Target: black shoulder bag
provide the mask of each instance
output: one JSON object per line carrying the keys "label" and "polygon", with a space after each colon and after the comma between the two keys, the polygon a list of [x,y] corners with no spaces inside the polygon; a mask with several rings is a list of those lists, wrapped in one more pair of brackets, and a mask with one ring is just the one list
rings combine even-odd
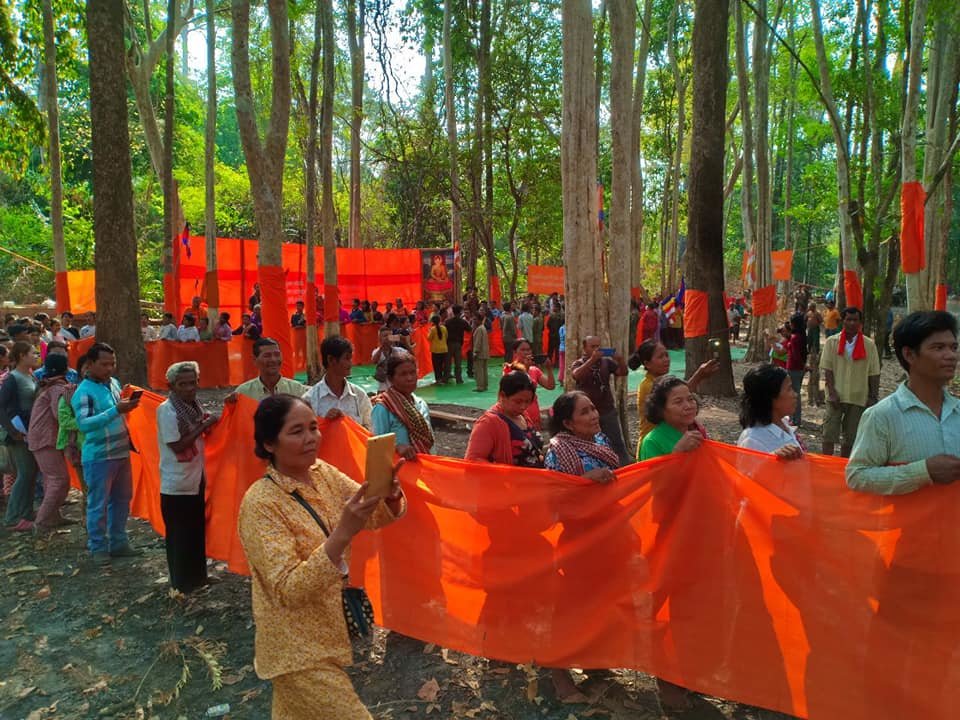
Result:
{"label": "black shoulder bag", "polygon": [[[349,633],[352,637],[361,638],[370,634],[374,621],[374,615],[371,603],[365,592],[362,588],[344,587],[342,591],[342,604],[344,616]],[[318,524],[324,533],[329,539],[330,533],[325,524],[313,508],[296,489],[290,495],[305,509]]]}

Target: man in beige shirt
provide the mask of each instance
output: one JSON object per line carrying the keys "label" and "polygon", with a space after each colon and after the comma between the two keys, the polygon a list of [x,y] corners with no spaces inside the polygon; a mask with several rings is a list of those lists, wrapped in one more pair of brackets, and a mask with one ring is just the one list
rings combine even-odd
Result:
{"label": "man in beige shirt", "polygon": [[877,403],[879,392],[880,361],[874,342],[862,332],[862,313],[857,307],[846,307],[843,312],[842,330],[839,335],[831,335],[824,344],[819,366],[823,373],[827,396],[827,411],[822,430],[822,449],[824,455],[832,455],[836,443],[841,442],[841,457],[849,457],[864,409]]}
{"label": "man in beige shirt", "polygon": [[259,371],[259,376],[239,385],[236,389],[236,394],[244,395],[258,402],[265,397],[278,394],[290,394],[301,398],[309,388],[298,381],[281,376],[282,354],[279,346],[275,339],[264,337],[254,341],[253,350],[255,363]]}

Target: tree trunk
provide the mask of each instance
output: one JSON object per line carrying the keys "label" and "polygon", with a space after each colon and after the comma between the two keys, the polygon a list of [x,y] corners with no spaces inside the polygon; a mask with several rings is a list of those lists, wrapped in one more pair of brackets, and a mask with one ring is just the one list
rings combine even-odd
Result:
{"label": "tree trunk", "polygon": [[[165,50],[163,151],[162,164],[163,214],[165,273],[172,272],[173,246],[180,228],[176,226],[173,169],[173,148],[175,121],[174,93],[175,33],[167,31],[164,37],[166,46]],[[178,5],[177,0],[167,0],[167,28],[175,27]],[[169,268],[166,260],[169,256]]]}
{"label": "tree trunk", "polygon": [[[563,55],[563,93],[561,163],[563,207],[563,240],[565,272],[566,320],[566,334],[569,347],[578,347],[583,336],[590,334],[609,340],[607,302],[601,272],[601,251],[598,234],[598,211],[596,185],[597,159],[596,152],[597,134],[593,56],[593,23],[590,0],[562,0]],[[573,379],[567,375],[568,388]]]}
{"label": "tree trunk", "polygon": [[493,154],[493,96],[491,54],[492,37],[491,20],[493,0],[483,0],[480,41],[481,51],[484,62],[484,71],[480,79],[480,93],[483,100],[483,123],[484,147],[483,163],[484,167],[484,221],[482,238],[485,251],[489,277],[497,276],[494,236],[494,177]]}
{"label": "tree trunk", "polygon": [[450,194],[451,242],[456,247],[460,246],[462,237],[461,200],[460,201],[457,138],[452,39],[452,0],[445,0],[443,16],[443,37],[444,93],[449,169]]}
{"label": "tree trunk", "polygon": [[631,208],[630,283],[631,289],[641,287],[643,282],[642,244],[644,225],[644,181],[641,158],[641,141],[643,122],[643,108],[645,93],[646,64],[649,53],[653,0],[645,0],[643,12],[640,44],[636,62],[632,111],[633,119],[632,142],[630,156],[632,163],[631,192]]}
{"label": "tree trunk", "polygon": [[[307,104],[307,114],[308,130],[305,157],[305,211],[306,231],[305,235],[307,283],[314,284],[316,275],[316,263],[315,258],[317,215],[317,159],[318,103],[320,62],[323,32],[323,17],[322,2],[318,2],[315,9],[313,46],[310,58],[309,93]],[[308,382],[316,382],[322,375],[323,371],[319,360],[317,323],[306,323],[307,370]],[[327,302],[334,303],[334,298],[325,296],[324,309],[326,314]],[[306,303],[313,302],[315,308],[316,300],[307,293]]]}
{"label": "tree trunk", "polygon": [[364,75],[365,55],[365,12],[366,0],[348,0],[346,13],[351,65],[351,85],[352,105],[350,135],[350,189],[349,248],[359,248],[363,245],[360,232],[361,212],[361,134],[363,115],[363,97],[365,85]]}
{"label": "tree trunk", "polygon": [[[848,134],[840,119],[832,90],[829,63],[824,44],[819,0],[811,0],[812,27],[816,48],[820,82],[820,93],[825,106],[836,146],[837,164],[838,211],[839,221],[841,254],[844,271],[851,271],[859,275],[859,263],[855,252],[854,207],[851,192],[849,162],[849,145]],[[844,286],[842,275],[838,285]]]}
{"label": "tree trunk", "polygon": [[[58,274],[68,270],[64,240],[63,207],[63,190],[59,126],[58,83],[56,64],[56,45],[52,4],[52,0],[43,0],[42,4],[44,39],[44,101],[47,117],[51,195],[51,205],[50,209],[54,259],[54,269]],[[68,308],[57,307],[58,312],[62,312]]]}
{"label": "tree trunk", "polygon": [[205,224],[206,246],[206,291],[211,327],[215,327],[219,311],[219,290],[217,274],[216,211],[216,190],[215,167],[217,100],[215,0],[206,0],[207,99],[205,133]]}
{"label": "tree trunk", "polygon": [[146,382],[146,355],[140,331],[138,256],[134,231],[133,198],[124,60],[124,7],[121,0],[89,0],[86,7],[86,24],[89,57],[94,229],[96,262],[97,340],[108,343],[116,349],[119,375],[124,381],[143,386]]}
{"label": "tree trunk", "polygon": [[[324,285],[338,285],[337,270],[335,223],[335,215],[333,197],[333,136],[336,41],[334,27],[332,0],[320,0],[322,8],[323,66],[323,93],[321,106],[320,125],[321,206],[320,215],[321,234],[324,250]],[[340,327],[339,320],[325,323],[325,338],[339,333]]]}
{"label": "tree trunk", "polygon": [[685,343],[687,376],[691,375],[711,354],[709,341],[719,342],[720,371],[701,386],[703,392],[728,396],[736,395],[730,358],[726,311],[723,301],[724,282],[723,243],[723,207],[726,94],[728,75],[727,29],[729,20],[728,0],[697,0],[694,19],[692,47],[693,77],[693,111],[688,196],[687,288],[708,292],[709,336],[689,339]]}
{"label": "tree trunk", "polygon": [[670,196],[671,210],[668,254],[665,268],[666,278],[663,288],[664,294],[674,292],[678,284],[680,219],[679,206],[684,144],[686,135],[686,91],[689,80],[681,71],[677,53],[676,23],[678,14],[684,6],[685,2],[675,2],[668,25],[668,54],[677,94],[677,134],[672,163]]}
{"label": "tree trunk", "polygon": [[267,0],[272,54],[270,111],[265,136],[262,140],[258,128],[258,118],[251,83],[249,60],[249,0],[232,0],[233,43],[231,56],[238,128],[245,157],[259,236],[258,272],[264,297],[262,311],[265,333],[277,340],[284,358],[283,372],[293,375],[293,353],[286,303],[279,307],[279,298],[273,303],[276,268],[282,265],[281,247],[284,238],[282,222],[283,173],[288,134],[291,99],[289,22],[286,0]]}
{"label": "tree trunk", "polygon": [[950,123],[957,85],[957,44],[955,40],[958,12],[955,5],[951,17],[943,13],[939,14],[934,24],[933,40],[928,55],[925,143],[923,175],[924,187],[929,188],[924,221],[927,267],[917,274],[924,308],[933,308],[937,283],[942,279],[945,260],[945,241],[949,234],[950,216],[946,211],[948,206],[948,182],[934,182],[938,169],[946,161],[949,169]]}
{"label": "tree trunk", "polygon": [[[612,142],[612,163],[609,242],[610,257],[614,259],[631,257],[632,240],[631,229],[631,180],[636,160],[630,156],[634,137],[632,106],[633,71],[636,25],[636,6],[634,0],[609,0],[611,40],[610,97],[610,119]],[[612,345],[626,357],[632,353],[634,344],[629,327],[629,314],[632,262],[615,261],[610,263],[608,270],[609,325]],[[627,397],[627,378],[620,378],[614,386],[624,440],[629,446],[629,427],[626,415]]]}
{"label": "tree trunk", "polygon": [[[908,39],[907,84],[901,127],[901,184],[916,181],[917,120],[920,97],[920,82],[923,70],[922,62],[923,57],[924,34],[928,4],[928,0],[914,0],[912,17]],[[910,312],[930,307],[924,292],[925,279],[922,273],[906,273],[907,304]]]}

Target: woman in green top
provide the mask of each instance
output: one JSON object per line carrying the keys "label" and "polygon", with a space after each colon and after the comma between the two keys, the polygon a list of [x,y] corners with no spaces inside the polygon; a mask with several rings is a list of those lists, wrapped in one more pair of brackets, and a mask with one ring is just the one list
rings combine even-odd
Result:
{"label": "woman in green top", "polygon": [[686,382],[673,376],[666,376],[656,381],[647,399],[645,408],[647,420],[655,426],[643,439],[640,454],[641,461],[658,457],[675,452],[684,452],[695,450],[707,436],[705,430],[696,420],[699,408],[699,403]]}

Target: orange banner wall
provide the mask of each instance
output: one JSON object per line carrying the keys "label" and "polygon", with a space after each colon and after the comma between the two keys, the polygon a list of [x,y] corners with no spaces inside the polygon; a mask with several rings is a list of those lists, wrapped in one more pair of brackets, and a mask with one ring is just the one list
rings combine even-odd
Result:
{"label": "orange banner wall", "polygon": [[[440,646],[510,662],[534,662],[549,667],[620,667],[640,669],[701,692],[804,717],[843,720],[923,718],[949,720],[960,714],[960,660],[954,651],[960,641],[960,485],[936,486],[906,496],[884,497],[850,492],[843,481],[844,460],[813,455],[794,463],[709,441],[701,449],[628,466],[607,486],[556,473],[425,456],[402,466],[401,480],[408,503],[407,517],[380,532],[359,534],[352,545],[351,579],[367,589],[380,624]],[[207,551],[239,572],[247,570],[237,535],[237,509],[246,489],[261,476],[263,465],[252,453],[252,401],[243,398],[228,407],[207,442]],[[135,457],[133,510],[161,532],[154,409],[161,398],[150,393],[129,417],[131,435],[143,454]],[[347,420],[321,422],[320,456],[360,481],[367,432]]]}
{"label": "orange banner wall", "polygon": [[[422,297],[419,251],[402,249],[359,249],[337,248],[339,299],[348,303],[354,298],[377,300],[382,304],[400,297],[411,307]],[[258,244],[257,240],[217,238],[219,309],[230,314],[235,325],[240,319],[240,313],[247,311],[248,300],[258,279]],[[206,259],[205,240],[202,236],[190,237],[191,256],[180,253],[178,266],[177,298],[180,307],[189,307],[193,297],[202,294],[206,277]],[[292,312],[296,301],[306,299],[306,245],[285,242],[282,247],[283,284],[286,292],[286,312]],[[323,248],[315,248],[316,285],[323,288]]]}
{"label": "orange banner wall", "polygon": [[564,293],[565,272],[563,267],[534,265],[527,265],[527,291],[531,293],[547,295],[551,293],[556,292],[560,294]]}

